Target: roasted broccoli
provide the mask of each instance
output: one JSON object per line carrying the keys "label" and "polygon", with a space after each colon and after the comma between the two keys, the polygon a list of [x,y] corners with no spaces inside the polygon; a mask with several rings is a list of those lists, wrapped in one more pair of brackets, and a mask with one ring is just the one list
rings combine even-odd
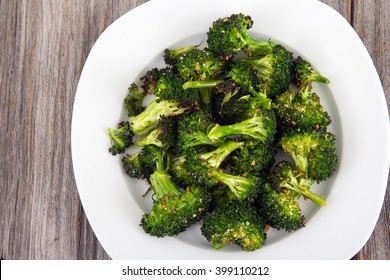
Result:
{"label": "roasted broccoli", "polygon": [[331,119],[328,113],[324,109],[320,101],[320,97],[316,93],[312,91],[312,82],[316,82],[329,83],[328,79],[320,75],[313,70],[308,62],[299,57],[295,60],[294,75],[294,79],[299,91],[289,89],[277,96],[274,100],[273,106],[281,129],[285,132],[298,131],[310,131],[315,130],[322,131],[326,131],[327,126],[331,123]]}
{"label": "roasted broccoli", "polygon": [[258,77],[259,77],[263,84],[263,90],[269,98],[274,98],[288,89],[290,84],[292,80],[293,58],[293,54],[282,46],[283,45],[278,44],[273,47],[271,53],[261,58],[255,59],[244,59],[244,61],[250,64],[257,72]]}
{"label": "roasted broccoli", "polygon": [[266,145],[259,143],[252,144],[247,140],[242,149],[234,151],[231,155],[229,162],[231,169],[231,173],[235,175],[246,176],[253,176],[251,175],[259,176],[270,168],[274,162],[274,158],[276,154],[276,149],[271,145]]}
{"label": "roasted broccoli", "polygon": [[283,150],[292,157],[298,170],[307,174],[310,179],[320,182],[329,178],[335,171],[338,161],[335,143],[336,140],[334,135],[329,132],[321,133],[312,131],[310,132],[303,132],[288,134],[285,135],[281,138],[280,143]]}
{"label": "roasted broccoli", "polygon": [[197,47],[196,45],[188,45],[188,46],[172,49],[166,48],[164,51],[164,60],[166,64],[174,66],[182,55],[186,53],[191,51]]}
{"label": "roasted broccoli", "polygon": [[141,113],[144,109],[142,105],[143,101],[144,98],[147,93],[144,91],[139,91],[139,86],[134,83],[132,83],[128,90],[128,93],[124,100],[124,107],[126,108],[128,117],[135,116]]}
{"label": "roasted broccoli", "polygon": [[305,225],[305,218],[303,214],[294,191],[286,188],[279,188],[279,186],[277,191],[270,183],[267,182],[262,185],[256,204],[259,211],[260,215],[264,220],[266,224],[278,230],[282,229],[289,232],[297,230]]}
{"label": "roasted broccoli", "polygon": [[310,191],[311,186],[316,182],[311,179],[306,177],[306,174],[294,168],[290,162],[284,161],[280,161],[275,167],[270,176],[270,181],[271,185],[275,190],[280,191],[284,189],[291,190],[296,198],[299,198],[301,195],[311,200],[320,206],[326,205],[326,202],[324,198]]}
{"label": "roasted broccoli", "polygon": [[202,81],[203,82],[214,79],[223,72],[226,66],[226,61],[218,59],[213,53],[206,49],[194,49],[188,52],[187,52],[180,57],[176,64],[177,69],[180,75],[186,82],[184,86],[185,89],[197,87],[200,93],[201,99],[204,103],[209,104],[211,103],[211,97],[212,89],[213,85],[202,87],[198,87],[198,83],[198,82]]}
{"label": "roasted broccoli", "polygon": [[210,129],[208,136],[212,142],[218,141],[228,136],[237,135],[244,135],[249,137],[253,140],[255,140],[265,144],[272,142],[276,131],[276,122],[274,113],[270,110],[257,110],[256,114],[249,118],[240,122],[228,125],[222,125],[217,124]]}
{"label": "roasted broccoli", "polygon": [[156,170],[156,162],[155,164],[157,158],[161,157],[162,149],[154,145],[148,145],[143,147],[140,151],[126,156],[122,158],[122,164],[126,174],[133,178],[142,179],[149,179],[150,175]]}
{"label": "roasted broccoli", "polygon": [[314,70],[309,62],[301,57],[302,56],[298,56],[294,61],[293,68],[294,66],[294,81],[300,90],[305,89],[311,88],[311,84],[312,82],[316,82],[328,84],[330,81],[325,77],[321,75]]}
{"label": "roasted broccoli", "polygon": [[201,233],[208,241],[212,243],[212,247],[219,249],[231,244],[235,244],[241,247],[245,251],[253,251],[259,249],[264,243],[266,239],[265,224],[257,212],[256,208],[247,201],[239,201],[234,200],[218,205],[212,212],[207,214],[203,221],[201,229]]}
{"label": "roasted broccoli", "polygon": [[171,151],[176,144],[176,135],[177,131],[176,124],[176,117],[167,117],[163,116],[159,121],[155,129],[154,129],[145,137],[138,141],[134,142],[134,145],[139,146],[155,145],[167,151]]}
{"label": "roasted broccoli", "polygon": [[203,186],[207,188],[213,187],[220,183],[228,187],[230,191],[234,195],[237,200],[252,200],[256,197],[259,190],[259,181],[257,177],[253,176],[238,176],[227,173],[218,167],[227,156],[234,150],[241,147],[243,143],[235,142],[227,142],[216,149],[208,153],[200,155],[192,151],[187,152],[185,160],[185,164],[188,173],[193,180],[194,184]]}
{"label": "roasted broccoli", "polygon": [[214,124],[212,114],[205,110],[197,110],[190,113],[183,114],[178,117],[177,126],[177,133],[175,149],[178,154],[183,154],[187,150],[196,146],[203,145],[207,145],[216,146],[220,143],[215,143],[210,140],[207,135],[209,128]]}
{"label": "roasted broccoli", "polygon": [[166,154],[162,151],[160,156],[155,159],[156,169],[150,176],[150,184],[154,191],[154,197],[155,201],[150,213],[144,214],[140,224],[143,228],[145,232],[153,236],[162,237],[176,235],[184,231],[193,224],[201,220],[208,210],[208,205],[211,198],[210,194],[201,188],[193,186],[187,186],[184,191],[178,188],[172,181],[170,176],[167,172],[169,166],[166,162]]}
{"label": "roasted broccoli", "polygon": [[144,81],[144,87],[151,91],[156,96],[153,100],[146,108],[143,112],[135,116],[129,118],[129,122],[135,134],[142,136],[151,131],[158,123],[162,116],[172,116],[179,115],[198,106],[198,95],[196,91],[189,89],[185,91],[182,87],[183,81],[179,75],[174,73],[172,70],[164,68],[159,70],[153,69],[147,72],[145,76],[140,80]]}
{"label": "roasted broccoli", "polygon": [[123,153],[133,142],[133,137],[134,135],[128,122],[123,121],[118,124],[118,128],[116,129],[108,128],[108,132],[111,142],[111,147],[109,147],[109,152],[113,155],[115,155]]}
{"label": "roasted broccoli", "polygon": [[250,16],[240,13],[238,14],[232,14],[231,16],[219,19],[214,21],[207,34],[207,40],[208,48],[219,56],[224,57],[232,57],[240,51],[244,51],[249,56],[265,55],[271,53],[272,49],[275,44],[271,41],[265,40],[267,41],[258,40],[249,35],[248,30],[253,26],[253,21]]}

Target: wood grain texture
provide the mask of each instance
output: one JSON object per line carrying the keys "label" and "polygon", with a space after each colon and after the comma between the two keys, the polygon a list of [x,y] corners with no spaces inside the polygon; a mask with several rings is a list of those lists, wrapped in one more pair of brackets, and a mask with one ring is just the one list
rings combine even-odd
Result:
{"label": "wood grain texture", "polygon": [[[115,20],[130,10],[146,1],[141,0],[49,1],[12,1],[0,0],[0,158],[1,162],[0,175],[0,259],[109,259],[90,227],[81,205],[74,178],[71,158],[70,143],[72,110],[76,90],[81,71],[90,50],[101,33]],[[353,26],[366,46],[376,66],[382,82],[388,104],[390,99],[390,54],[389,50],[390,10],[390,1],[384,0],[322,0],[342,14]],[[390,259],[390,248],[389,211],[390,205],[388,188],[382,212],[372,236],[354,259]]]}

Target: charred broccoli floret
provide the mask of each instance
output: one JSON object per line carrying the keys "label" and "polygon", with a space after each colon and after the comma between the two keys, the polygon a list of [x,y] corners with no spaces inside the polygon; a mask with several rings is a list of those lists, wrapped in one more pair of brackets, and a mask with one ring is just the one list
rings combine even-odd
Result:
{"label": "charred broccoli floret", "polygon": [[325,131],[327,127],[331,122],[331,119],[328,113],[324,110],[322,105],[320,102],[320,98],[316,93],[312,92],[296,91],[292,89],[289,89],[275,98],[273,106],[280,128],[285,133],[296,131],[310,131],[314,130],[321,131]]}
{"label": "charred broccoli floret", "polygon": [[278,230],[282,229],[289,232],[297,230],[305,225],[305,218],[303,215],[295,194],[292,190],[284,188],[277,190],[275,190],[267,181],[262,187],[256,203],[258,209],[261,217],[263,218],[266,224]]}
{"label": "charred broccoli floret", "polygon": [[258,40],[249,35],[248,30],[253,26],[253,21],[250,16],[241,13],[237,14],[232,14],[231,16],[219,19],[214,21],[207,34],[207,40],[208,48],[220,56],[225,57],[225,56],[229,57],[233,56],[242,50],[249,56],[265,55],[272,52],[272,49],[275,44],[274,42]]}
{"label": "charred broccoli floret", "polygon": [[203,221],[201,229],[202,235],[211,243],[214,248],[219,249],[231,244],[235,244],[241,247],[242,250],[247,251],[253,251],[259,249],[264,243],[266,239],[265,224],[257,212],[256,208],[246,201],[242,202],[232,200],[230,202],[218,205],[211,213],[207,214]]}
{"label": "charred broccoli floret", "polygon": [[113,155],[115,155],[123,153],[133,142],[133,137],[134,135],[128,122],[123,121],[118,124],[118,128],[114,129],[108,128],[108,132],[111,142],[111,147],[109,147],[109,152]]}
{"label": "charred broccoli floret", "polygon": [[153,236],[162,237],[176,235],[184,231],[193,224],[201,220],[207,211],[211,196],[204,189],[193,186],[187,186],[184,191],[178,188],[172,181],[170,176],[167,172],[169,165],[166,164],[165,153],[161,152],[160,158],[155,159],[156,169],[150,176],[150,184],[154,191],[154,197],[155,201],[150,213],[144,214],[140,224],[143,228],[145,232]]}
{"label": "charred broccoli floret", "polygon": [[174,181],[183,184],[187,183],[198,185],[202,185],[206,187],[206,188],[211,187],[218,183],[218,181],[208,180],[208,169],[200,166],[196,167],[196,170],[193,170],[192,167],[202,163],[211,168],[218,168],[233,151],[241,148],[243,144],[240,142],[233,141],[229,141],[220,145],[218,148],[214,148],[211,152],[205,152],[201,153],[192,149],[185,150],[185,154],[174,159],[172,165],[170,169],[170,173],[174,179]]}
{"label": "charred broccoli floret", "polygon": [[270,182],[272,187],[278,191],[285,189],[291,190],[297,199],[301,195],[311,200],[320,206],[326,205],[326,202],[324,198],[310,191],[311,186],[316,182],[306,177],[306,174],[294,168],[290,162],[284,161],[280,161],[276,166],[270,176]]}
{"label": "charred broccoli floret", "polygon": [[335,143],[336,140],[334,135],[329,132],[322,133],[316,132],[301,132],[299,133],[286,134],[281,138],[280,143],[283,150],[292,157],[296,166],[299,171],[306,173],[309,178],[318,182],[328,179],[334,172],[337,166],[338,160]]}
{"label": "charred broccoli floret", "polygon": [[187,150],[196,146],[203,145],[217,146],[220,143],[215,143],[210,140],[207,135],[210,126],[214,125],[213,119],[211,114],[205,110],[197,110],[187,114],[183,114],[178,117],[177,128],[177,141],[175,147],[176,152],[179,154],[183,154]]}
{"label": "charred broccoli floret", "polygon": [[253,175],[258,176],[265,170],[268,170],[270,166],[274,163],[274,158],[276,154],[276,149],[271,145],[265,145],[260,143],[256,143],[252,145],[247,141],[240,150],[233,152],[229,160],[230,165],[232,174],[236,175],[245,176],[249,176]]}
{"label": "charred broccoli floret", "polygon": [[218,167],[227,156],[234,150],[242,146],[242,143],[234,142],[229,142],[222,145],[216,149],[208,153],[200,155],[190,150],[186,155],[185,164],[188,173],[196,185],[201,185],[209,188],[221,183],[229,188],[230,191],[237,200],[252,200],[256,197],[259,190],[259,181],[257,177],[251,176],[246,177],[229,174],[219,168]]}
{"label": "charred broccoli floret", "polygon": [[183,81],[180,76],[169,69],[151,69],[142,79],[144,82],[145,88],[152,91],[155,97],[151,103],[146,108],[143,112],[138,115],[129,118],[129,122],[135,134],[142,136],[151,131],[158,123],[162,116],[174,116],[179,115],[189,110],[191,110],[198,105],[198,95],[193,89],[184,90],[182,87]]}
{"label": "charred broccoli floret", "polygon": [[186,53],[191,51],[197,47],[196,45],[191,45],[187,46],[174,49],[172,49],[166,48],[164,51],[164,59],[165,63],[173,66],[176,65],[177,62],[182,55]]}
{"label": "charred broccoli floret", "polygon": [[162,150],[158,147],[153,145],[148,145],[143,147],[140,151],[130,155],[128,155],[122,158],[122,164],[126,174],[133,178],[142,179],[149,179],[150,175],[156,170],[156,159],[161,157]]}
{"label": "charred broccoli floret", "polygon": [[134,142],[134,145],[139,146],[155,145],[167,151],[171,151],[176,143],[176,135],[177,131],[176,122],[176,117],[167,117],[163,116],[159,121],[155,129],[150,132],[147,136],[142,139],[138,141]]}
{"label": "charred broccoli floret", "polygon": [[144,109],[143,105],[142,107],[143,100],[145,96],[147,93],[144,91],[139,91],[139,86],[134,83],[132,83],[128,90],[128,93],[124,100],[124,106],[127,110],[127,114],[129,117],[139,115]]}
{"label": "charred broccoli floret", "polygon": [[261,58],[257,59],[245,59],[245,61],[256,69],[258,76],[263,83],[263,90],[269,98],[273,98],[277,96],[282,93],[288,89],[292,79],[293,57],[292,53],[286,49],[280,44],[274,46],[271,53]]}
{"label": "charred broccoli floret", "polygon": [[[220,74],[222,73],[226,66],[226,61],[218,59],[213,53],[206,49],[194,49],[184,54],[183,54],[177,62],[176,66],[178,71],[180,75],[186,82],[183,87],[186,89],[189,88],[199,88],[201,99],[205,104],[210,104],[211,100],[212,87],[215,85],[211,83],[207,87],[207,81],[214,79]],[[206,82],[206,86],[198,87],[199,81]]]}
{"label": "charred broccoli floret", "polygon": [[302,89],[307,88],[311,88],[311,84],[312,82],[316,82],[328,84],[330,81],[325,77],[316,72],[312,67],[311,64],[300,56],[299,56],[295,59],[294,64],[294,80],[298,88],[302,90]]}

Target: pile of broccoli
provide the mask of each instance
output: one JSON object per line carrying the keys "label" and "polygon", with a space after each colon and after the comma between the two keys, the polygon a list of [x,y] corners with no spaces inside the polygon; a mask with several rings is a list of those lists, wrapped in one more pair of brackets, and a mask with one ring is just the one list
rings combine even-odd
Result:
{"label": "pile of broccoli", "polygon": [[[140,78],[139,85],[132,83],[123,104],[129,119],[121,121],[116,129],[108,128],[111,143],[108,151],[113,155],[122,154],[123,171],[130,177],[145,180],[152,194],[153,207],[141,217],[140,225],[147,234],[158,237],[175,236],[197,223],[201,224],[201,234],[217,249],[234,243],[246,251],[258,250],[265,242],[269,228],[291,232],[305,226],[305,219],[300,206],[300,196],[320,206],[326,205],[325,199],[311,190],[312,185],[327,180],[335,172],[338,161],[334,135],[326,129],[332,120],[320,103],[320,98],[313,90],[312,83],[329,83],[328,79],[316,72],[308,61],[301,57],[295,57],[286,47],[270,40],[259,40],[250,36],[248,32],[254,22],[249,15],[235,14],[215,21],[207,32],[207,47],[187,46],[177,49],[164,49],[165,68],[154,68],[149,70]],[[144,107],[144,98],[147,94],[153,96],[151,103]],[[141,148],[136,154],[127,152],[133,145]],[[286,157],[275,157],[283,152]]]}

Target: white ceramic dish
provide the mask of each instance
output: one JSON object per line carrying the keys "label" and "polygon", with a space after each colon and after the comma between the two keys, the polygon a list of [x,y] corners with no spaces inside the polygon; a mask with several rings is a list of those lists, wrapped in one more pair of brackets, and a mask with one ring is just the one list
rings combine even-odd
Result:
{"label": "white ceramic dish", "polygon": [[[388,173],[390,154],[390,136],[387,110],[383,90],[374,66],[362,42],[348,23],[336,11],[317,1],[307,0],[264,0],[260,1],[242,0],[153,0],[136,8],[115,21],[99,38],[90,53],[80,78],[74,105],[72,125],[72,154],[75,176],[82,203],[90,224],[102,245],[113,259],[347,259],[352,257],[367,241],[376,223],[383,201]],[[271,231],[263,248],[252,253],[244,253],[235,245],[220,250],[213,249],[200,234],[199,227],[195,225],[185,233],[176,237],[160,239],[146,235],[139,224],[142,213],[149,210],[150,199],[141,198],[146,188],[144,182],[133,180],[123,173],[120,158],[108,154],[109,140],[106,127],[114,127],[125,117],[121,110],[123,99],[131,82],[136,81],[148,69],[154,66],[162,66],[162,50],[167,47],[177,47],[205,40],[209,26],[218,18],[240,12],[250,15],[255,23],[249,33],[260,38],[270,38],[285,45],[297,55],[302,55],[322,74],[330,79],[330,85],[316,85],[315,90],[321,95],[321,101],[333,120],[330,130],[336,134],[339,159],[338,171],[331,179],[316,187],[315,191],[326,197],[327,205],[320,209],[310,202],[305,203],[303,209],[307,219],[307,226],[293,233]]]}

